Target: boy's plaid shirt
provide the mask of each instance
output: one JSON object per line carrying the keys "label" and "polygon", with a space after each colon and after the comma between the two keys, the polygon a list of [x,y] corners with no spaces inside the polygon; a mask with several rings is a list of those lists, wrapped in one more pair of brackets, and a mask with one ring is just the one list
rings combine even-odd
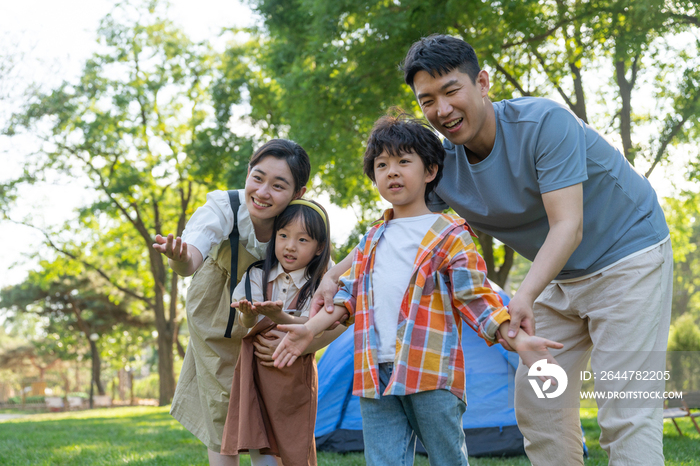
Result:
{"label": "boy's plaid shirt", "polygon": [[[407,291],[402,301],[397,331],[396,353],[393,374],[383,395],[405,395],[436,389],[447,389],[466,403],[464,364],[464,356],[461,344],[462,319],[491,345],[495,342],[495,334],[501,323],[511,319],[500,298],[491,288],[486,277],[486,266],[471,238],[473,232],[461,217],[442,214],[432,226],[422,241],[417,254]],[[340,279],[340,288],[334,299],[335,303],[346,307],[351,315],[347,325],[355,321],[353,394],[361,397],[380,398],[378,373],[376,336],[374,331],[372,273],[376,248],[388,221],[393,217],[393,209],[388,209],[384,215],[384,221],[372,227],[354,250],[353,265]]]}

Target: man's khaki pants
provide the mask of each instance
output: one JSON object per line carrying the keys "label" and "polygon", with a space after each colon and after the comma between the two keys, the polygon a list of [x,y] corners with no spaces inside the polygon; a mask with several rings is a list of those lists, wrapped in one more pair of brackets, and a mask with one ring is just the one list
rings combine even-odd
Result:
{"label": "man's khaki pants", "polygon": [[526,453],[534,466],[584,465],[579,410],[582,380],[590,356],[596,391],[615,394],[626,392],[627,399],[597,399],[601,447],[608,453],[610,465],[664,465],[662,444],[663,420],[662,415],[663,399],[645,398],[664,391],[664,381],[657,378],[665,369],[665,357],[671,313],[673,261],[670,240],[642,254],[626,259],[607,270],[580,281],[549,284],[534,304],[537,335],[563,343],[564,349],[550,351],[568,375],[568,386],[562,395],[556,398],[538,398],[528,376],[528,368],[520,364],[516,376],[515,406],[518,425],[525,438]]}

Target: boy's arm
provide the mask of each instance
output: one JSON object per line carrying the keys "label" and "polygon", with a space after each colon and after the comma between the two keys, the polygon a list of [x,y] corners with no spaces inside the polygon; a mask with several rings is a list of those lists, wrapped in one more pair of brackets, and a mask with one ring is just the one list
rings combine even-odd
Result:
{"label": "boy's arm", "polygon": [[452,307],[457,310],[464,321],[491,345],[496,343],[496,333],[503,322],[510,321],[510,316],[500,297],[491,287],[488,281],[485,261],[478,253],[469,233],[466,229],[455,237],[451,245],[449,246],[447,272],[452,290]]}
{"label": "boy's arm", "polygon": [[274,363],[275,367],[291,366],[296,359],[305,351],[312,341],[314,337],[324,331],[344,314],[347,312],[346,308],[339,305],[335,305],[333,314],[320,312],[303,325],[279,325],[278,329],[288,332],[273,354]]}
{"label": "boy's arm", "polygon": [[313,339],[313,340],[304,353],[305,354],[313,353],[327,346],[331,343],[343,333],[348,328],[343,325],[338,325],[337,327],[331,330],[326,330],[320,335]]}
{"label": "boy's arm", "polygon": [[[255,349],[254,353],[256,357],[263,366],[270,367],[274,365],[274,361],[272,358],[274,351],[286,334],[275,328],[262,334],[258,334],[253,341],[253,345]],[[342,325],[338,325],[335,329],[327,330],[321,335],[314,339],[303,354],[311,354],[325,347],[341,335],[348,328]]]}

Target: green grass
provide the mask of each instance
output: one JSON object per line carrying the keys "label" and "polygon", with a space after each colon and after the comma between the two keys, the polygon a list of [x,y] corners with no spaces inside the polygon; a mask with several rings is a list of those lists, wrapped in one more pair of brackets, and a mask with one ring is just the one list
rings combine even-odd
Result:
{"label": "green grass", "polygon": [[[202,444],[168,414],[168,407],[127,407],[64,413],[33,414],[23,418],[0,422],[0,465],[108,465],[121,464],[144,465],[208,465],[206,451]],[[667,465],[681,466],[700,465],[700,437],[688,419],[680,419],[679,424],[685,436],[680,437],[670,421],[664,424],[664,450]],[[600,432],[595,419],[596,408],[583,408],[581,413],[590,455],[586,465],[607,465],[607,456],[597,443]],[[320,452],[318,459],[319,466],[364,466],[363,454],[332,454]],[[511,466],[530,465],[525,456],[513,458],[473,458],[469,461],[472,466]],[[427,458],[420,456],[416,459],[416,466],[428,466]],[[241,465],[249,465],[249,459],[243,455]]]}

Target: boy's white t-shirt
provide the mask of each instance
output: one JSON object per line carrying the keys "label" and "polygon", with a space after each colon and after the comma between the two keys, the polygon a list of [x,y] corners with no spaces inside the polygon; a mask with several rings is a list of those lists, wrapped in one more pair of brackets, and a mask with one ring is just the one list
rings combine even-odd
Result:
{"label": "boy's white t-shirt", "polygon": [[430,228],[438,218],[439,214],[428,214],[422,216],[392,219],[385,224],[385,229],[376,247],[374,267],[372,272],[374,315],[374,322],[378,351],[378,363],[394,362],[396,350],[396,337],[401,303],[407,290],[419,246]]}

